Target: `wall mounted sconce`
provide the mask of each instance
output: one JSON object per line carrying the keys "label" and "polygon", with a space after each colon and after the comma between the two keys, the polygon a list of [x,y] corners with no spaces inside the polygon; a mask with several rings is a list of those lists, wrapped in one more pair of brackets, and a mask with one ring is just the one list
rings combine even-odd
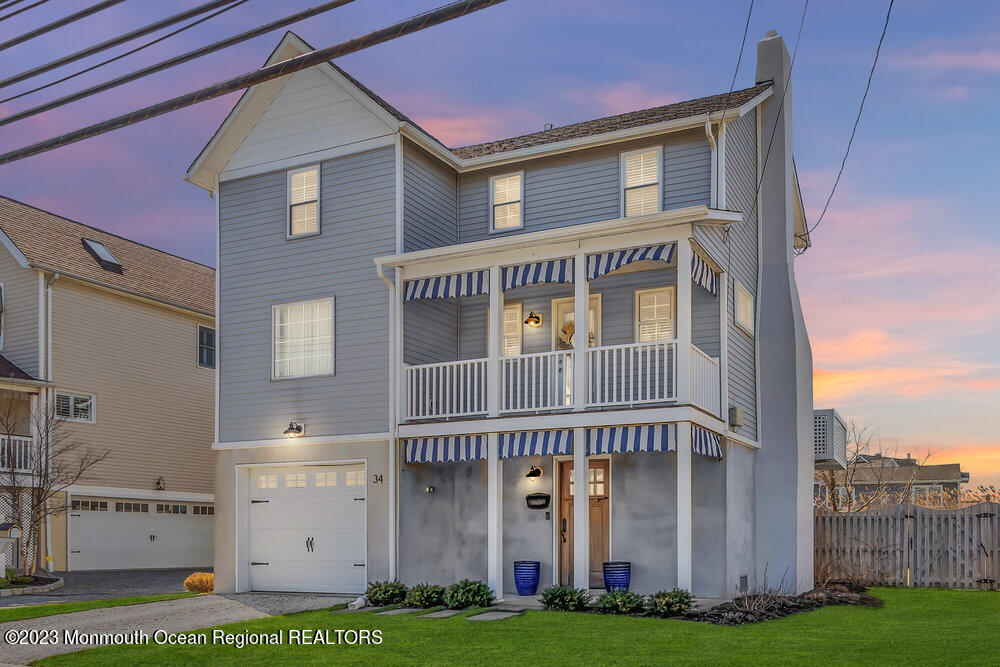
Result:
{"label": "wall mounted sconce", "polygon": [[160,491],[165,490],[165,481],[164,477],[160,476],[154,482],[154,489]]}
{"label": "wall mounted sconce", "polygon": [[434,486],[426,486],[425,488],[425,492],[429,494],[433,494],[436,490]]}
{"label": "wall mounted sconce", "polygon": [[283,431],[283,435],[288,438],[293,438],[302,436],[304,432],[304,424],[292,421],[294,422],[290,422],[288,428]]}
{"label": "wall mounted sconce", "polygon": [[543,470],[537,466],[531,466],[525,476],[529,481],[534,482],[544,474]]}
{"label": "wall mounted sconce", "polygon": [[542,317],[538,314],[531,310],[528,315],[522,323],[528,326],[534,328],[540,327],[542,324]]}

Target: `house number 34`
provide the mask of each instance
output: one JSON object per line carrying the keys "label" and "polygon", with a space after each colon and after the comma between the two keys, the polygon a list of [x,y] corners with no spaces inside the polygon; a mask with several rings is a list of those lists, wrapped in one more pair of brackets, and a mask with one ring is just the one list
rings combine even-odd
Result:
{"label": "house number 34", "polygon": [[382,484],[384,483],[383,476],[382,474],[373,474],[372,477],[372,484]]}

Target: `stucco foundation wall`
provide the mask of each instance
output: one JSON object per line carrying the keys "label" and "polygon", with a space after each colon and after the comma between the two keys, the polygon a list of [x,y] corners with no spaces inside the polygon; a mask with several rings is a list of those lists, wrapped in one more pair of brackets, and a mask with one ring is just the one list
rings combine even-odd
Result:
{"label": "stucco foundation wall", "polygon": [[[486,461],[475,461],[462,463],[404,464],[399,475],[399,580],[409,585],[424,582],[447,585],[464,578],[486,581],[487,532]],[[434,487],[434,493],[426,493],[427,486]]]}
{"label": "stucco foundation wall", "polygon": [[726,572],[727,567],[726,530],[727,511],[726,504],[726,470],[725,461],[716,461],[697,455],[692,455],[692,552],[693,570],[692,591],[695,595],[714,598],[727,597]]}
{"label": "stucco foundation wall", "polygon": [[726,548],[728,556],[726,576],[727,586],[727,597],[732,595],[738,590],[741,576],[746,575],[749,585],[756,576],[754,558],[755,546],[754,542],[755,528],[754,500],[756,451],[739,445],[728,445],[726,453]]}
{"label": "stucco foundation wall", "polygon": [[[387,579],[389,575],[389,510],[391,499],[388,441],[364,443],[300,445],[258,448],[222,450],[218,451],[215,481],[215,587],[216,593],[231,593],[237,589],[237,557],[245,566],[247,559],[245,548],[246,526],[240,522],[246,517],[245,498],[237,502],[237,472],[246,464],[293,463],[334,463],[338,461],[365,460],[367,467],[367,572],[369,581]],[[374,484],[372,478],[381,474],[384,483]],[[241,575],[240,586],[244,590],[248,581]]]}
{"label": "stucco foundation wall", "polygon": [[[541,563],[539,591],[553,582],[553,519],[555,515],[557,502],[554,489],[555,477],[552,457],[519,457],[502,461],[504,478],[503,497],[503,517],[504,535],[503,548],[504,570],[503,589],[505,593],[517,594],[513,576],[513,564],[515,560],[536,560]],[[531,510],[526,508],[525,495],[537,492],[552,493],[553,501],[548,510]],[[543,469],[543,476],[533,482],[523,477],[533,464]]]}

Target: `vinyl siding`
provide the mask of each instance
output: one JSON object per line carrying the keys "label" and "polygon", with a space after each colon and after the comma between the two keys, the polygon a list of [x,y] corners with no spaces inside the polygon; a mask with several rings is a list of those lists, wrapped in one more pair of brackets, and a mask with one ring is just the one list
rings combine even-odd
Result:
{"label": "vinyl siding", "polygon": [[392,134],[390,128],[317,68],[309,68],[290,77],[235,151],[224,169],[223,174],[241,169],[301,156],[306,160],[309,153],[350,144]]}
{"label": "vinyl siding", "polygon": [[[757,156],[756,114],[750,113],[739,120],[727,125],[726,150],[726,208],[743,211],[743,221],[730,226],[728,245],[725,236],[719,229],[695,225],[695,238],[720,262],[729,264],[728,309],[729,402],[744,410],[744,425],[739,433],[754,440],[757,436],[757,413],[755,343],[754,338],[735,325],[736,280],[753,294],[757,294],[758,243],[757,218],[754,208],[756,190]],[[755,309],[760,298],[755,297]]]}
{"label": "vinyl siding", "polygon": [[4,284],[2,324],[3,329],[1,353],[9,360],[34,377],[40,378],[38,346],[38,307],[39,291],[37,270],[24,268],[4,249],[0,249],[0,282]]}
{"label": "vinyl siding", "polygon": [[524,170],[523,229],[501,233],[505,235],[537,231],[618,218],[621,214],[620,168],[620,152],[663,145],[663,207],[669,209],[710,203],[710,150],[702,132],[683,132],[591,149],[463,174],[459,178],[459,240],[464,243],[498,236],[489,232],[488,185],[490,176]]}
{"label": "vinyl siding", "polygon": [[443,165],[419,148],[404,139],[403,146],[403,247],[405,252],[449,245],[458,244],[457,211],[457,176],[454,171]]}
{"label": "vinyl siding", "polygon": [[212,493],[214,457],[211,449],[214,417],[214,372],[197,366],[197,325],[213,326],[212,319],[148,304],[63,278],[53,283],[53,383],[59,389],[96,395],[96,421],[92,424],[66,422],[66,439],[86,449],[110,450],[110,457],[86,473],[80,484],[128,488],[151,489],[156,478],[164,477],[168,491]]}
{"label": "vinyl siding", "polygon": [[[395,149],[388,147],[323,162],[321,172],[321,235],[299,239],[285,240],[285,173],[280,171],[224,183],[220,186],[220,440],[233,441],[279,437],[291,419],[305,422],[308,436],[376,432],[388,429],[388,295],[372,264],[372,257],[395,252]],[[271,381],[271,305],[335,296],[335,375]]]}

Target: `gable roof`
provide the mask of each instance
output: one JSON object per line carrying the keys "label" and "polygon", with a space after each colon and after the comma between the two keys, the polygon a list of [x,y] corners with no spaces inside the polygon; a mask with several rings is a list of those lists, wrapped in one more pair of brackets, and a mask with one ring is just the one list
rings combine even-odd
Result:
{"label": "gable roof", "polygon": [[[0,230],[5,237],[0,240],[24,266],[55,272],[214,317],[215,269],[57,215],[0,195]],[[103,268],[85,246],[85,238],[103,244],[121,264],[121,273]]]}

